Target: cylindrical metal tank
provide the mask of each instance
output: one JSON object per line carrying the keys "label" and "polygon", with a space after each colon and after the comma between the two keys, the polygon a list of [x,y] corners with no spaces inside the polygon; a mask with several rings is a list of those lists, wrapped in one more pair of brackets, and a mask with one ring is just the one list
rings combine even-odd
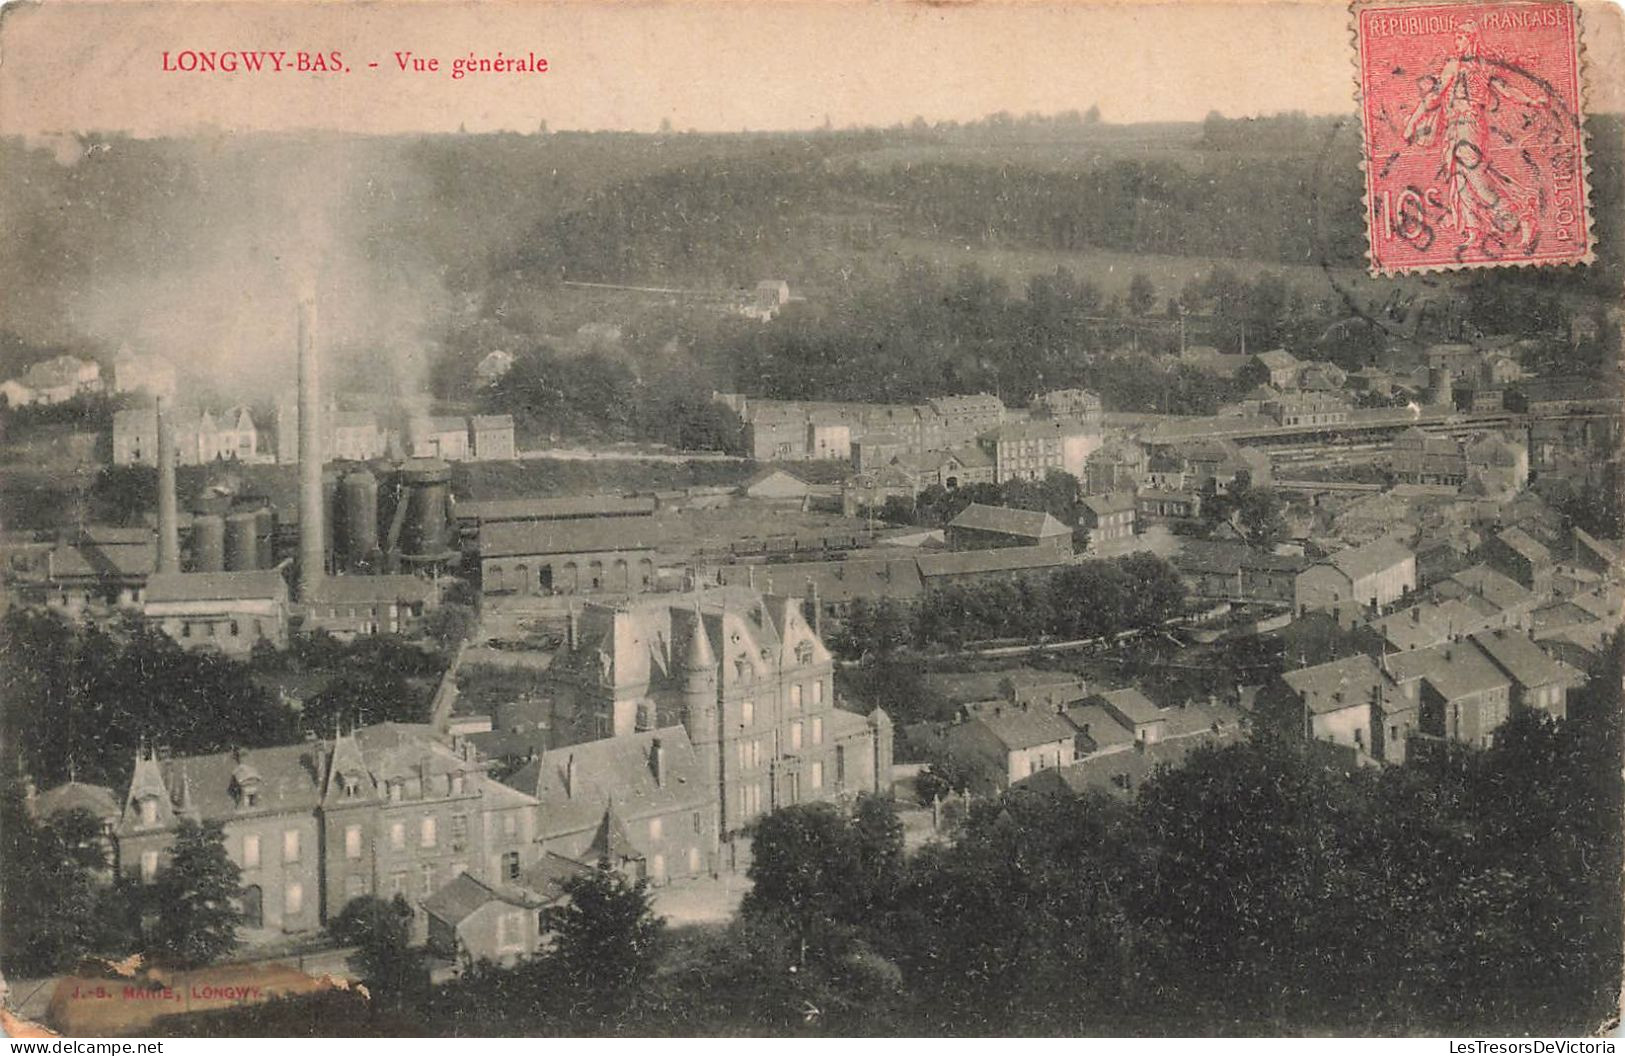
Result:
{"label": "cylindrical metal tank", "polygon": [[400,552],[408,559],[442,560],[453,552],[451,547],[452,533],[449,512],[450,466],[443,461],[435,459],[411,459],[404,464],[400,475],[404,491],[403,499],[408,505],[400,540]]}
{"label": "cylindrical metal tank", "polygon": [[195,513],[192,522],[191,551],[191,569],[195,572],[218,572],[224,569],[225,526],[223,516],[215,513]]}
{"label": "cylindrical metal tank", "polygon": [[342,509],[344,529],[344,549],[348,566],[354,568],[370,560],[378,547],[378,484],[372,473],[364,470],[356,470],[345,476],[342,485]]}
{"label": "cylindrical metal tank", "polygon": [[261,569],[270,569],[275,566],[274,541],[276,519],[274,510],[268,504],[255,510],[257,567]]}
{"label": "cylindrical metal tank", "polygon": [[323,502],[322,529],[323,544],[325,559],[325,568],[334,567],[335,545],[337,536],[335,523],[338,503],[339,481],[338,473],[330,469],[324,469],[321,478],[321,489]]}
{"label": "cylindrical metal tank", "polygon": [[251,511],[233,512],[225,518],[225,545],[224,562],[226,571],[253,571],[258,565],[258,549],[256,537],[256,514]]}
{"label": "cylindrical metal tank", "polygon": [[1428,403],[1432,405],[1441,405],[1448,404],[1452,397],[1452,378],[1451,373],[1447,368],[1436,367],[1429,370]]}

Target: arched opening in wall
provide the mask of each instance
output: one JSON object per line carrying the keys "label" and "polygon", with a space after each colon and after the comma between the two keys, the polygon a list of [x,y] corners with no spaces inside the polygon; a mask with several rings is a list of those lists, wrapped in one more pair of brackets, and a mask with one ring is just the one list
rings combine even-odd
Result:
{"label": "arched opening in wall", "polygon": [[241,898],[242,916],[243,926],[250,928],[263,928],[263,890],[257,885],[252,885],[244,888]]}

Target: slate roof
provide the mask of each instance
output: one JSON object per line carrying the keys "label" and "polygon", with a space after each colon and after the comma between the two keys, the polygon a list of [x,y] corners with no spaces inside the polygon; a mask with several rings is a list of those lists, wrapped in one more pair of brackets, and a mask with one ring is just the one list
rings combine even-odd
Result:
{"label": "slate roof", "polygon": [[550,902],[564,897],[566,883],[573,878],[590,874],[594,870],[590,864],[549,851],[536,862],[521,872],[519,883],[526,889],[535,893],[543,899]]}
{"label": "slate roof", "polygon": [[1551,566],[1553,558],[1550,550],[1519,527],[1514,526],[1506,529],[1496,536],[1499,541],[1530,562],[1532,566],[1538,567]]}
{"label": "slate roof", "polygon": [[1158,721],[1163,718],[1162,711],[1138,689],[1131,687],[1103,692],[1097,696],[1137,726]]}
{"label": "slate roof", "polygon": [[948,527],[1000,533],[1034,539],[1043,539],[1071,535],[1071,530],[1047,512],[972,503],[949,523]]}
{"label": "slate roof", "polygon": [[1585,676],[1575,669],[1551,657],[1533,641],[1521,634],[1499,629],[1472,636],[1472,640],[1500,670],[1524,687],[1537,687],[1557,683],[1572,686],[1582,684]]}
{"label": "slate roof", "polygon": [[1274,349],[1256,354],[1256,359],[1268,369],[1280,369],[1298,366],[1299,360],[1284,349]]}
{"label": "slate roof", "polygon": [[287,585],[280,572],[272,570],[255,571],[155,573],[147,578],[146,599],[149,604],[197,601],[231,601],[249,599],[287,598]]}
{"label": "slate roof", "polygon": [[1065,718],[1082,734],[1088,737],[1099,751],[1131,745],[1135,739],[1132,732],[1124,727],[1119,720],[1099,704],[1084,703],[1065,709]]}
{"label": "slate roof", "polygon": [[1415,556],[1410,550],[1389,536],[1364,545],[1339,551],[1330,556],[1325,560],[1341,571],[1353,582],[1388,570]]}
{"label": "slate roof", "polygon": [[[1370,657],[1362,654],[1330,662],[1285,672],[1281,678],[1299,697],[1313,714],[1326,714],[1353,707],[1369,704],[1374,690],[1380,686],[1384,676]],[[1418,654],[1408,653],[1403,656],[1414,656]]]}
{"label": "slate roof", "polygon": [[1051,743],[1071,740],[1075,731],[1071,725],[1054,712],[1044,709],[1029,709],[1007,704],[998,714],[985,713],[969,722],[982,725],[1007,751],[1016,751]]}
{"label": "slate roof", "polygon": [[77,546],[58,546],[49,551],[48,558],[49,575],[54,579],[101,577],[105,576],[135,578],[152,575],[156,562],[156,544],[150,538],[144,544],[134,545],[89,544]]}
{"label": "slate roof", "polygon": [[507,891],[487,885],[465,871],[444,885],[421,903],[426,913],[454,927],[488,903],[497,902],[529,908],[534,903],[516,891]]}
{"label": "slate roof", "polygon": [[1082,504],[1098,517],[1104,517],[1119,513],[1133,511],[1135,507],[1135,498],[1133,493],[1128,491],[1118,491],[1101,495],[1084,497]]}
{"label": "slate roof", "polygon": [[549,521],[506,521],[482,524],[479,530],[478,545],[481,558],[655,549],[658,539],[653,527],[639,518],[611,517]]}
{"label": "slate roof", "polygon": [[[613,799],[617,811],[630,819],[707,806],[715,791],[707,787],[703,767],[682,726],[674,726],[551,749],[513,773],[504,783],[540,800],[541,839],[596,829],[603,823],[607,804]],[[652,744],[658,738],[665,753],[666,776],[663,783],[656,782],[651,758]],[[565,779],[573,758],[573,786]]]}
{"label": "slate roof", "polygon": [[1511,610],[1530,606],[1538,600],[1536,595],[1505,575],[1485,565],[1479,564],[1455,573],[1451,580],[1480,596],[1502,610]]}

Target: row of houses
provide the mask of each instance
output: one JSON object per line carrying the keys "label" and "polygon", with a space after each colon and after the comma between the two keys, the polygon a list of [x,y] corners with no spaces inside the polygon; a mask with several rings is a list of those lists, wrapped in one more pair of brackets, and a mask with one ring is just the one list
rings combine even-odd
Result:
{"label": "row of houses", "polygon": [[1160,765],[1175,763],[1195,747],[1228,743],[1243,736],[1243,714],[1235,705],[1214,699],[1162,709],[1135,687],[1090,692],[1079,686],[1060,700],[1039,702],[1010,696],[968,703],[953,723],[921,723],[904,731],[913,751],[962,775],[970,792],[987,795],[1010,789],[1079,794],[1094,790],[1124,796],[1132,794]]}
{"label": "row of houses", "polygon": [[1548,654],[1536,641],[1515,630],[1499,628],[1404,652],[1354,656],[1287,672],[1258,695],[1258,710],[1282,728],[1304,738],[1338,746],[1356,762],[1404,763],[1419,739],[1485,748],[1515,708],[1528,708],[1563,719],[1569,690],[1584,684],[1584,673]]}

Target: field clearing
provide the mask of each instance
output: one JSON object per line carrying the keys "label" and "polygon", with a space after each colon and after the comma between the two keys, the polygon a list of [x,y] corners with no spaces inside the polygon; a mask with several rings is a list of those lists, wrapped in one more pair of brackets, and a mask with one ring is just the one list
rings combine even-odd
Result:
{"label": "field clearing", "polygon": [[873,265],[894,264],[912,258],[926,259],[947,270],[971,263],[1006,282],[1013,292],[1020,293],[1030,275],[1051,273],[1061,266],[1100,287],[1106,295],[1125,294],[1134,273],[1143,273],[1153,282],[1160,303],[1178,292],[1187,282],[1204,277],[1216,267],[1227,266],[1245,278],[1272,271],[1313,298],[1332,297],[1344,290],[1363,304],[1384,299],[1396,288],[1403,288],[1407,280],[1375,279],[1359,268],[1325,268],[1310,263],[1292,264],[1252,259],[1144,254],[1106,250],[1072,252],[973,246],[943,241],[902,238],[870,255]]}

